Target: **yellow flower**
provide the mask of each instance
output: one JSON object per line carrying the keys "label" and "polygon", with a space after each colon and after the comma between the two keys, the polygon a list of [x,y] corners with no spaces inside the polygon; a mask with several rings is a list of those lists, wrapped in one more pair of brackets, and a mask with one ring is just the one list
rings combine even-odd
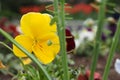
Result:
{"label": "yellow flower", "polygon": [[[54,60],[55,57],[59,51],[60,48],[59,43],[59,39],[57,34],[57,30],[56,23],[55,23],[52,25],[50,25],[51,17],[49,14],[43,14],[34,12],[30,12],[22,16],[20,23],[21,29],[23,33],[24,34],[19,35],[14,39],[20,44],[27,50],[31,53],[34,53],[37,58],[44,64],[48,64],[49,63],[53,60]],[[19,57],[28,57],[14,45],[13,46],[13,50],[15,55]]]}

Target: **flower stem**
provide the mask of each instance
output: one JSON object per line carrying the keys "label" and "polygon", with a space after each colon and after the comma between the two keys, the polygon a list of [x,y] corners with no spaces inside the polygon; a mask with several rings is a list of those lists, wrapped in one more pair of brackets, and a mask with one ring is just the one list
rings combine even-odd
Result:
{"label": "flower stem", "polygon": [[34,56],[25,49],[12,38],[11,36],[1,29],[0,28],[0,33],[3,35],[9,40],[18,48],[23,52],[34,62],[35,62],[45,75],[47,79],[47,80],[51,80],[51,78],[48,74],[47,72],[38,60],[38,58],[37,60],[35,56]]}
{"label": "flower stem", "polygon": [[71,80],[69,79],[68,68],[68,63],[67,59],[66,46],[66,42],[65,29],[65,18],[64,5],[64,0],[61,0],[61,48],[62,58],[63,62],[62,60],[63,64],[64,70],[64,79],[62,80]]}
{"label": "flower stem", "polygon": [[115,50],[117,46],[119,40],[120,32],[120,18],[117,24],[117,29],[115,30],[117,30],[113,39],[112,44],[109,55],[107,61],[107,65],[106,63],[105,70],[103,76],[103,80],[107,80],[110,69],[111,64],[114,56]]}
{"label": "flower stem", "polygon": [[105,7],[107,0],[102,0],[101,2],[100,9],[98,17],[98,26],[96,35],[94,48],[93,53],[93,55],[91,67],[91,72],[89,80],[94,80],[94,74],[96,67],[99,53],[100,46],[101,42],[100,44],[101,40],[101,38],[102,30],[104,25],[105,11]]}
{"label": "flower stem", "polygon": [[66,50],[66,43],[65,30],[65,18],[64,5],[64,0],[61,0],[60,3],[60,9],[61,9],[59,12],[58,4],[58,0],[54,0],[55,16],[56,14],[57,18],[58,28],[57,26],[58,30],[58,33],[60,41],[60,47],[61,45],[60,49],[61,48],[60,52],[62,56],[61,58],[63,67],[64,74],[62,75],[64,75],[63,80],[69,80],[68,69],[68,64]]}

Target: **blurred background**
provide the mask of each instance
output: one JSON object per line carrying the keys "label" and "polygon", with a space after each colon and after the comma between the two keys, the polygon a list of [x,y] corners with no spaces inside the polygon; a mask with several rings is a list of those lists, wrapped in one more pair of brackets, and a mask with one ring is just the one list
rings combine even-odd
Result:
{"label": "blurred background", "polygon": [[[51,5],[53,2],[53,0],[23,0],[25,1],[21,0],[23,1],[19,0],[17,1],[15,0],[0,0],[0,14],[1,18],[3,16],[5,16],[9,18],[14,18],[19,16],[23,14],[31,11],[42,12],[48,12],[47,9],[51,10],[53,6],[47,7],[45,6]],[[95,18],[96,18],[96,15],[95,15],[98,10],[99,9],[97,9],[101,1],[102,0],[65,0],[66,4],[65,11],[72,15],[74,18],[79,19],[83,18],[84,19],[89,16]],[[112,13],[113,8],[119,6],[120,1],[118,0],[109,0],[109,2],[107,4],[107,8],[108,12],[111,12]],[[71,6],[72,8],[72,9],[70,8]]]}
{"label": "blurred background", "polygon": [[[66,16],[65,21],[66,29],[70,31],[72,36],[73,36],[75,44],[75,47],[73,51],[72,52],[72,58],[74,63],[69,63],[73,66],[79,66],[82,64],[88,67],[90,66],[91,61],[91,57],[94,45],[95,34],[97,29],[98,14],[99,10],[99,5],[101,4],[101,0],[65,0],[65,12]],[[0,28],[1,28],[7,32],[12,36],[14,37],[19,34],[21,32],[19,28],[20,27],[19,22],[22,15],[29,12],[35,12],[48,13],[54,16],[54,9],[53,4],[54,0],[0,0]],[[98,71],[102,74],[106,63],[107,55],[109,54],[109,50],[111,45],[111,41],[113,37],[116,30],[116,24],[120,14],[120,8],[119,3],[120,5],[120,0],[109,0],[107,3],[106,10],[106,14],[104,27],[103,32],[101,37],[102,41],[100,51],[100,57],[98,61],[97,70]],[[17,58],[12,55],[10,50],[0,44],[0,61],[4,61],[2,62],[7,65],[7,70],[0,70],[0,80],[7,80],[5,76],[10,77],[17,73],[17,69],[18,71],[21,67],[18,64]],[[111,72],[109,76],[110,79],[108,80],[118,80],[120,79],[120,75],[117,74],[114,70],[114,65],[112,65]],[[117,47],[114,60],[117,58],[120,58],[120,40],[119,43]],[[1,35],[0,36],[0,42],[8,43],[6,44],[11,47],[12,47],[12,44]],[[69,44],[71,45],[69,46],[74,46],[74,44]]]}

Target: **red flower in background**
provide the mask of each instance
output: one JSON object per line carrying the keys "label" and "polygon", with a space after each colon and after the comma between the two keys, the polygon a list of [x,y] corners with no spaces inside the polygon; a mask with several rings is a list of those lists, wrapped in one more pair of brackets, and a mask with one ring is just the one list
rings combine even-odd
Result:
{"label": "red flower in background", "polygon": [[[65,8],[64,8],[66,13],[75,14],[81,12],[82,12],[86,14],[90,14],[94,9],[91,5],[83,3],[78,3],[80,4],[77,4],[73,6],[69,4],[65,4]],[[46,9],[50,11],[54,11],[54,9],[53,5],[48,5],[50,6],[46,6]],[[59,6],[59,8],[60,8],[60,7]]]}
{"label": "red flower in background", "polygon": [[88,4],[82,3],[78,3],[80,4],[77,4],[73,6],[71,7],[73,8],[66,9],[66,12],[73,14],[80,12],[82,12],[86,14],[90,14],[93,10],[92,6]]}
{"label": "red flower in background", "polygon": [[19,33],[17,30],[16,26],[14,24],[10,24],[7,26],[5,25],[8,20],[7,18],[3,17],[4,18],[0,19],[0,28],[1,28],[5,31],[12,35],[14,37],[18,35]]}
{"label": "red flower in background", "polygon": [[69,53],[73,52],[75,48],[75,44],[74,37],[71,33],[69,29],[66,29],[66,39],[67,45],[66,43],[67,47],[67,52]]}
{"label": "red flower in background", "polygon": [[88,77],[86,75],[82,74],[79,75],[77,80],[88,80]]}
{"label": "red flower in background", "polygon": [[45,5],[41,5],[39,6],[35,5],[31,6],[33,5],[29,6],[22,6],[20,9],[20,13],[23,14],[30,12],[41,12],[45,10]]}

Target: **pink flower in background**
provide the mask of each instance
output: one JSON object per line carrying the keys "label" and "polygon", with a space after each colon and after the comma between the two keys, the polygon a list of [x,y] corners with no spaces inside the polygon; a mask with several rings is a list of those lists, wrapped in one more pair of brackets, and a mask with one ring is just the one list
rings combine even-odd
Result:
{"label": "pink flower in background", "polygon": [[[90,70],[88,70],[84,73],[86,74],[81,74],[79,75],[77,80],[89,80],[90,74]],[[100,73],[96,72],[94,74],[94,80],[101,80],[102,77],[101,77]]]}
{"label": "pink flower in background", "polygon": [[[101,77],[100,73],[96,72],[94,74],[94,80],[101,80],[102,77]],[[86,75],[89,79],[90,75],[90,70],[87,70],[86,73]]]}

